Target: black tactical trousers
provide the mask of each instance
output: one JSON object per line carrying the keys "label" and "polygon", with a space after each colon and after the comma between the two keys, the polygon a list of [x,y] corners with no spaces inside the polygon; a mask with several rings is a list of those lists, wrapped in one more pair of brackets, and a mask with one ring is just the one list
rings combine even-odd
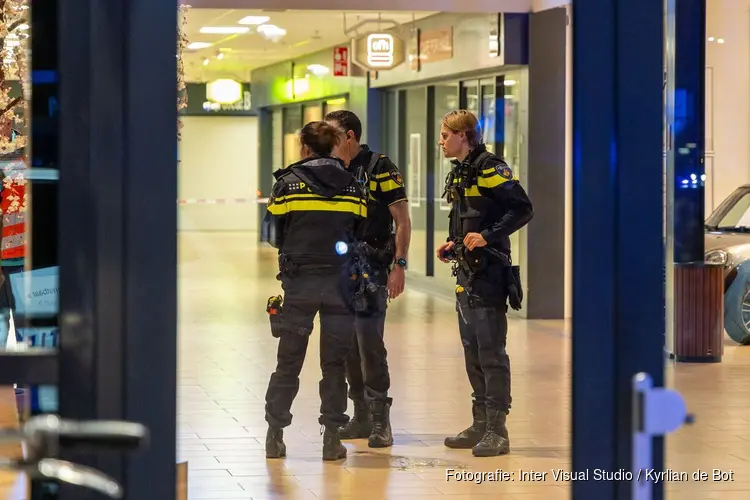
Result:
{"label": "black tactical trousers", "polygon": [[292,420],[291,407],[299,389],[299,380],[316,312],[320,317],[320,360],[322,376],[319,386],[321,401],[321,416],[318,423],[326,426],[337,427],[345,425],[350,418],[345,414],[347,407],[347,392],[345,370],[345,359],[350,350],[354,327],[354,317],[351,300],[353,294],[347,270],[324,272],[318,271],[314,273],[302,271],[287,277],[282,272],[282,287],[284,291],[284,302],[282,310],[282,334],[279,340],[276,370],[271,376],[266,396],[266,420],[271,427],[282,428],[289,426]]}
{"label": "black tactical trousers", "polygon": [[384,333],[387,304],[387,280],[388,272],[386,266],[373,270],[378,287],[377,291],[369,296],[369,310],[356,313],[352,346],[346,361],[347,380],[349,385],[349,397],[353,400],[365,400],[369,406],[370,401],[381,401],[391,403],[388,393],[390,386],[390,379],[387,358],[387,352],[384,342]]}
{"label": "black tactical trousers", "polygon": [[[487,273],[478,275],[470,287],[471,303],[468,307],[457,304],[460,335],[464,351],[466,371],[472,388],[474,404],[508,413],[511,406],[511,380],[510,359],[506,352],[507,332],[507,291],[504,283],[502,267]],[[466,275],[459,272],[458,285],[467,286]]]}

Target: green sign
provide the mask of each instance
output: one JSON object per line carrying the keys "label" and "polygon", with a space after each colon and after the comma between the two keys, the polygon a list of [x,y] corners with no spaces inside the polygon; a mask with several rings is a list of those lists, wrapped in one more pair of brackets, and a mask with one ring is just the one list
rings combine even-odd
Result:
{"label": "green sign", "polygon": [[206,84],[202,83],[186,83],[186,89],[188,100],[186,108],[182,110],[181,114],[187,116],[254,116],[257,114],[252,110],[251,93],[251,88],[250,83],[242,83],[242,97],[237,101],[230,104],[214,102],[207,98]]}

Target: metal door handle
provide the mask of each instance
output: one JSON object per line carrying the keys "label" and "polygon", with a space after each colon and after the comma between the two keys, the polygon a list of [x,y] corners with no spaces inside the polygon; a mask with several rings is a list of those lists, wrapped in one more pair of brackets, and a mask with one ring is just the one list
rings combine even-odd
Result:
{"label": "metal door handle", "polygon": [[694,420],[693,415],[689,414],[682,396],[676,391],[661,387],[653,387],[653,379],[647,373],[638,373],[633,378],[632,384],[633,394],[632,466],[632,500],[651,500],[654,481],[653,475],[646,472],[652,470],[652,445],[654,436],[663,436],[677,430],[685,424],[691,424]]}
{"label": "metal door handle", "polygon": [[32,478],[37,478],[54,480],[96,491],[114,499],[122,499],[124,491],[117,481],[98,470],[76,464],[62,460],[56,459],[43,459],[36,463],[33,468],[29,467],[26,471]]}
{"label": "metal door handle", "polygon": [[55,415],[43,415],[31,418],[20,430],[31,446],[39,445],[45,448],[60,446],[66,448],[103,448],[115,451],[134,451],[147,445],[149,435],[147,427],[137,423],[121,421],[76,421],[61,419]]}

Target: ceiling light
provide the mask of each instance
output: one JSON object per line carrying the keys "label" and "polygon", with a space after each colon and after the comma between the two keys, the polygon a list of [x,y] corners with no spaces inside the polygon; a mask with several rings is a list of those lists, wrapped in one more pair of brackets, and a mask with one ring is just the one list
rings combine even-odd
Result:
{"label": "ceiling light", "polygon": [[260,25],[266,23],[271,19],[267,16],[247,16],[238,21],[238,24],[245,25]]}
{"label": "ceiling light", "polygon": [[221,52],[220,51],[217,55],[217,59],[222,60],[224,58],[224,54]]}
{"label": "ceiling light", "polygon": [[713,42],[715,41],[715,37],[711,36],[709,38],[708,36],[708,40],[709,42]]}
{"label": "ceiling light", "polygon": [[717,43],[721,44],[725,43],[725,40],[723,38],[719,38],[718,40],[717,38]]}
{"label": "ceiling light", "polygon": [[264,24],[257,27],[258,32],[262,34],[265,38],[273,40],[274,39],[279,39],[287,34],[286,30],[282,29],[277,26],[273,25]]}
{"label": "ceiling light", "polygon": [[238,26],[240,27],[228,26],[230,27],[224,26],[225,27],[218,26],[220,27],[203,27],[200,29],[200,33],[205,34],[243,34],[249,32],[250,28],[246,27]]}
{"label": "ceiling light", "polygon": [[190,50],[198,50],[210,47],[214,44],[210,43],[204,42],[192,42],[186,47]]}
{"label": "ceiling light", "polygon": [[204,59],[203,61],[203,65],[205,66],[209,64],[210,60],[208,59]]}
{"label": "ceiling light", "polygon": [[311,64],[307,66],[307,70],[311,72],[313,74],[317,76],[322,76],[329,73],[329,68],[323,65],[319,64]]}

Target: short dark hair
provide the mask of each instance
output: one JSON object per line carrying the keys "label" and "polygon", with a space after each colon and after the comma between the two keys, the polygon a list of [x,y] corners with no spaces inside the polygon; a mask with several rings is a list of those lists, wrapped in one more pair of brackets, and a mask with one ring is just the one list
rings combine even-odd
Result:
{"label": "short dark hair", "polygon": [[357,141],[360,141],[362,134],[362,125],[360,120],[355,113],[348,110],[336,110],[327,114],[325,118],[326,121],[336,121],[345,132],[351,130],[353,133]]}
{"label": "short dark hair", "polygon": [[302,128],[299,134],[301,144],[305,145],[315,154],[319,156],[330,156],[333,150],[339,143],[343,134],[342,130],[324,121],[315,121],[307,124]]}

